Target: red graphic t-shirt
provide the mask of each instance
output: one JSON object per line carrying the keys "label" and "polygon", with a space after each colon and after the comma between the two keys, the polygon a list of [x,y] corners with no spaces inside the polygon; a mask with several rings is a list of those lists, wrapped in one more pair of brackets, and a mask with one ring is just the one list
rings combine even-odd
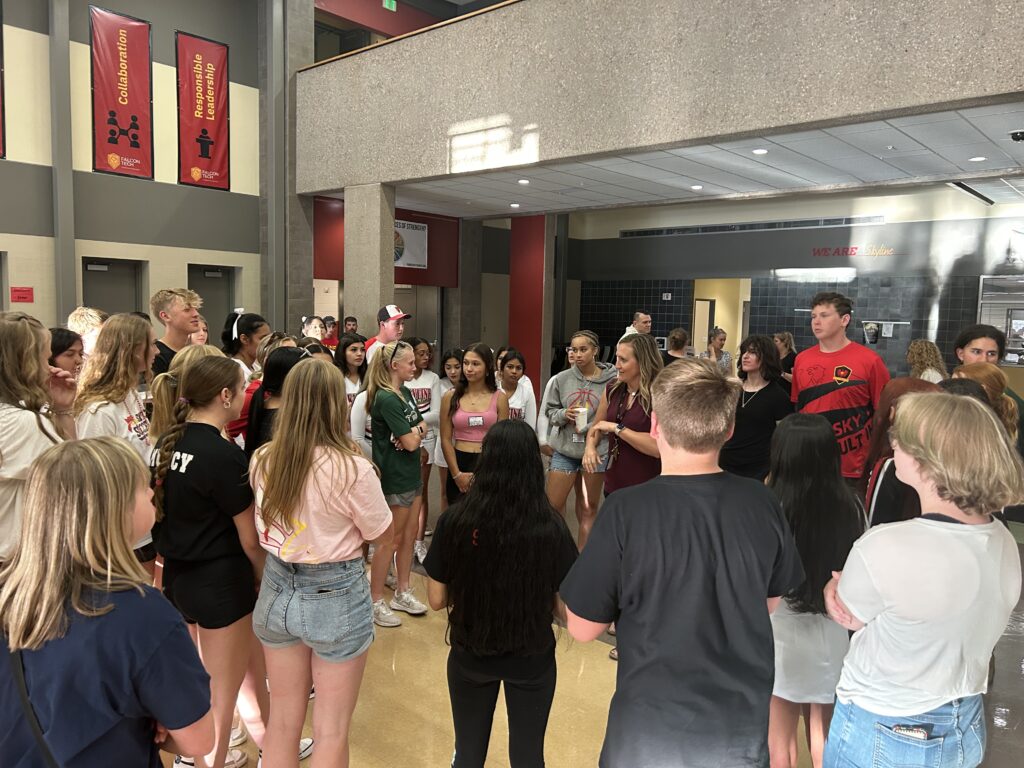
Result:
{"label": "red graphic t-shirt", "polygon": [[799,412],[823,415],[831,424],[842,455],[842,472],[845,477],[858,478],[862,475],[870,438],[872,418],[882,389],[891,376],[879,355],[859,344],[852,342],[841,350],[829,353],[821,352],[819,345],[809,348],[798,355],[793,367],[792,398]]}

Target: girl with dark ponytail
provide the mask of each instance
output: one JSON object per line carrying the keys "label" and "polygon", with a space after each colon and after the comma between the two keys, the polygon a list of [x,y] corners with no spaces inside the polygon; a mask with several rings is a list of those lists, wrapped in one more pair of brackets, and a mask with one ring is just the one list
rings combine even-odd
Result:
{"label": "girl with dark ponytail", "polygon": [[257,745],[261,747],[269,710],[263,654],[251,651],[255,644],[251,618],[265,557],[256,534],[252,491],[248,479],[248,462],[241,448],[220,436],[227,423],[238,418],[243,403],[245,383],[238,363],[215,355],[198,359],[178,373],[177,398],[168,430],[158,439],[154,453],[157,518],[162,521],[156,533],[157,550],[164,558],[163,593],[187,620],[198,624],[198,649],[210,677],[212,705],[217,735],[214,753],[209,758],[215,766],[234,765],[241,757],[228,751],[233,711],[240,692],[247,705],[240,707],[247,730]]}
{"label": "girl with dark ponytail", "polygon": [[226,356],[235,360],[242,369],[247,382],[253,373],[259,345],[263,338],[271,333],[270,325],[260,314],[232,312],[226,318],[224,328],[221,334],[222,350]]}
{"label": "girl with dark ponytail", "polygon": [[277,411],[280,407],[281,396],[286,376],[299,361],[311,357],[307,350],[293,347],[284,347],[275,350],[267,357],[260,385],[253,394],[248,415],[245,450],[246,455],[250,460],[257,448],[271,440]]}

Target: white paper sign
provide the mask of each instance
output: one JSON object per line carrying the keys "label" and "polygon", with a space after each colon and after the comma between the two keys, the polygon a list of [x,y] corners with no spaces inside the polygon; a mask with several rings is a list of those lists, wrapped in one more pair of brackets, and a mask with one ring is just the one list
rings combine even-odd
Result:
{"label": "white paper sign", "polygon": [[394,263],[396,267],[403,267],[419,269],[427,269],[427,241],[428,228],[426,224],[396,220],[394,231]]}

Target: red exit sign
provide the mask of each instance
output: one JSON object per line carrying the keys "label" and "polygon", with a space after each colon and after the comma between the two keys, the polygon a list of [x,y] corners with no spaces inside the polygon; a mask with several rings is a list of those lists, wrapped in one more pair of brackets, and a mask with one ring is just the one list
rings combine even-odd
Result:
{"label": "red exit sign", "polygon": [[34,287],[10,287],[10,303],[34,303]]}

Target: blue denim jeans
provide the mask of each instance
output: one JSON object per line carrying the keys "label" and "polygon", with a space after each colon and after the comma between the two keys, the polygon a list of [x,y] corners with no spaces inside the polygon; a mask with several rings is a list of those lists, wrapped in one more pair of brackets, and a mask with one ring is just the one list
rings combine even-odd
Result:
{"label": "blue denim jeans", "polygon": [[321,658],[330,662],[344,662],[358,657],[368,649],[374,638],[371,601],[362,558],[337,563],[307,564],[286,563],[268,553],[260,591],[253,614],[254,632],[263,645],[272,648],[283,648],[302,642]]}
{"label": "blue denim jeans", "polygon": [[981,695],[976,695],[951,701],[929,712],[911,716],[879,716],[852,704],[845,704],[837,700],[823,757],[823,768],[972,768],[982,763],[986,741],[985,715]]}

